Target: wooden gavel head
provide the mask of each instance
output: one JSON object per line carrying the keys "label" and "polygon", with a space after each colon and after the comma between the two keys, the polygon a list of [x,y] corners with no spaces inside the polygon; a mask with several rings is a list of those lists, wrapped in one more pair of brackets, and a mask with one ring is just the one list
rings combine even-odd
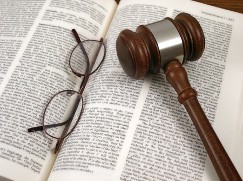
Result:
{"label": "wooden gavel head", "polygon": [[137,27],[136,32],[126,29],[121,32],[118,37],[116,43],[117,54],[121,65],[127,75],[135,79],[139,79],[144,77],[148,72],[157,73],[167,65],[170,61],[175,59],[179,60],[183,65],[187,60],[192,61],[198,60],[202,56],[205,46],[205,40],[204,36],[203,31],[199,23],[195,18],[190,15],[186,13],[181,13],[176,16],[174,20],[170,18],[165,18],[164,20],[147,25],[141,25]]}

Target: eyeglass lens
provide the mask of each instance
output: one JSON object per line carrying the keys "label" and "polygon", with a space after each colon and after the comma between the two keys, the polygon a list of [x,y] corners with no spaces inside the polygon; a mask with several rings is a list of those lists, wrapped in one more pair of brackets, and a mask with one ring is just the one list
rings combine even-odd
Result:
{"label": "eyeglass lens", "polygon": [[90,71],[89,69],[89,74],[91,74],[98,69],[104,58],[105,54],[105,48],[103,42],[94,40],[86,40],[82,42],[82,44],[88,56],[88,61],[84,54],[83,50],[81,49],[79,44],[75,47],[71,54],[70,59],[70,66],[72,70],[76,73],[83,75],[85,75],[88,64],[89,62]]}
{"label": "eyeglass lens", "polygon": [[[46,133],[48,135],[54,138],[59,138],[64,137],[72,131],[79,119],[81,115],[82,111],[83,101],[80,94],[78,92],[70,90],[66,90],[58,93],[51,99],[45,110],[43,117],[43,126]],[[64,128],[68,123],[69,125],[68,130],[66,131],[64,135],[61,135]],[[56,125],[55,127],[48,125]]]}

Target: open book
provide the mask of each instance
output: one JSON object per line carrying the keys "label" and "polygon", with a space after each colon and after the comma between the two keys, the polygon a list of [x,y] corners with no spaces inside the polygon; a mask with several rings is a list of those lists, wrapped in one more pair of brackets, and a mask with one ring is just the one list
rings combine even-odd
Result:
{"label": "open book", "polygon": [[[126,28],[133,30],[139,25],[144,25],[170,17],[174,17],[181,12],[187,12],[197,18],[203,28],[206,39],[206,49],[201,59],[196,62],[189,62],[185,65],[191,84],[198,92],[199,100],[221,141],[242,178],[243,176],[243,64],[242,57],[243,27],[242,23],[243,15],[187,0],[170,1],[160,0],[123,0],[118,4],[113,0],[49,0],[29,1],[6,1],[1,4],[0,41],[1,62],[0,77],[0,181],[16,180],[48,181],[85,180],[89,181],[168,180],[217,180],[217,176],[207,155],[196,131],[184,108],[178,103],[176,94],[166,81],[162,71],[159,75],[148,75],[142,80],[133,80],[124,73],[117,59],[115,44],[119,32]],[[73,76],[68,65],[68,59],[76,42],[71,32],[72,28],[76,29],[82,40],[104,38],[107,51],[105,60],[98,72],[91,76],[83,94],[84,102],[84,111],[80,121],[74,131],[65,141],[58,155],[53,154],[54,140],[44,136],[41,132],[28,133],[27,129],[41,124],[42,114],[47,102],[54,93],[67,89],[74,89],[79,79]]]}

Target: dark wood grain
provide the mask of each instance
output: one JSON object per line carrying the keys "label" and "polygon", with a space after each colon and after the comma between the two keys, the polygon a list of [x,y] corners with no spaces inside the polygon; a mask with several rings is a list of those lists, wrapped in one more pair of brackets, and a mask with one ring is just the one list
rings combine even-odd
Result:
{"label": "dark wood grain", "polygon": [[243,14],[243,0],[193,0],[195,1],[203,3],[214,6],[229,10],[241,13]]}
{"label": "dark wood grain", "polygon": [[174,60],[167,65],[165,69],[166,78],[170,84],[176,91],[178,95],[178,99],[180,103],[184,105],[198,133],[211,160],[218,175],[220,180],[227,181],[241,181],[241,178],[238,173],[216,134],[199,103],[197,97],[197,92],[191,86],[188,79],[186,71],[178,60]]}

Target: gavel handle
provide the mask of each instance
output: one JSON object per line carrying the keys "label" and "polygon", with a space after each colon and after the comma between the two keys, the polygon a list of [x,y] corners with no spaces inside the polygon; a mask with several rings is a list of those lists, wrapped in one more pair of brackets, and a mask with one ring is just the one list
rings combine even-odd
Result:
{"label": "gavel handle", "polygon": [[197,92],[191,86],[188,79],[187,74],[185,70],[180,63],[176,59],[167,65],[165,69],[166,78],[170,84],[176,91],[178,95],[178,99],[180,103],[184,105],[198,133],[211,160],[212,163],[220,179],[220,180],[231,181],[240,181],[242,180],[229,157],[226,152],[219,139],[213,129],[198,101],[197,96]]}

